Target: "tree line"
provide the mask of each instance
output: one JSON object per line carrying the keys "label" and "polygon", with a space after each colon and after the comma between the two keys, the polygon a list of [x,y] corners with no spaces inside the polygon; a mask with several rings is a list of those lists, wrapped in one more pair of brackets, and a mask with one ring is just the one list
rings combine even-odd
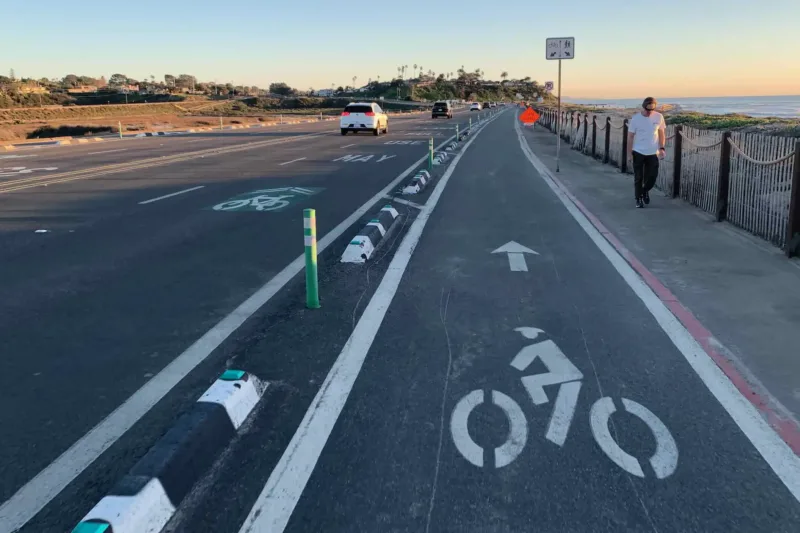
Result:
{"label": "tree line", "polygon": [[298,94],[297,90],[282,82],[272,83],[266,90],[256,86],[236,85],[232,83],[200,82],[195,75],[187,74],[166,74],[161,78],[151,75],[140,80],[121,73],[114,73],[107,79],[103,76],[98,78],[84,75],[68,74],[62,78],[25,78],[17,79],[12,68],[7,76],[0,75],[0,93],[23,93],[38,92],[34,88],[53,93],[74,91],[84,88],[88,90],[121,91],[136,88],[140,91],[146,91],[152,93],[193,93],[211,95],[245,95],[258,96],[270,93],[288,96]]}

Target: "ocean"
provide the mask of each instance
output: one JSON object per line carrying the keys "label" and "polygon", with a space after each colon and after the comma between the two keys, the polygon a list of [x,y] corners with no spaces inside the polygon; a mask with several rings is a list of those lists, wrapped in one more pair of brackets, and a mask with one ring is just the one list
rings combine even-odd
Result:
{"label": "ocean", "polygon": [[[724,114],[735,113],[758,117],[769,117],[800,118],[800,95],[788,96],[762,96],[718,97],[674,98],[660,98],[656,95],[660,104],[677,104],[683,111],[694,111],[709,114]],[[564,97],[562,101],[571,103],[588,105],[595,104],[613,107],[635,108],[641,105],[642,99],[581,99]]]}

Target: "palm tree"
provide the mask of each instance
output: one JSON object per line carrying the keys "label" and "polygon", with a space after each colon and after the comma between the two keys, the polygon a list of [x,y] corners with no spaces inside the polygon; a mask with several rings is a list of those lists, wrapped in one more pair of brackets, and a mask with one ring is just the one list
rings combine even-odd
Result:
{"label": "palm tree", "polygon": [[421,64],[419,67],[420,75],[420,77],[422,77],[424,69],[424,68]]}
{"label": "palm tree", "polygon": [[358,76],[353,76],[352,81],[353,79],[353,89],[355,90],[356,83],[357,77]]}
{"label": "palm tree", "polygon": [[414,64],[413,67],[414,68],[413,72],[416,73],[417,68],[417,64]]}
{"label": "palm tree", "polygon": [[503,71],[501,74],[501,78],[504,83],[506,81],[508,77],[508,73],[507,71]]}

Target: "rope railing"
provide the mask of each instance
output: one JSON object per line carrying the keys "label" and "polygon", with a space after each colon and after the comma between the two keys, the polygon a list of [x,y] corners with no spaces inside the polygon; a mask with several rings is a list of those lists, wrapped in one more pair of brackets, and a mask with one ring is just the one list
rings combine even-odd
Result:
{"label": "rope railing", "polygon": [[[706,130],[683,125],[668,125],[665,137],[667,155],[661,162],[655,187],[668,196],[682,199],[714,215],[717,221],[727,221],[784,248],[787,255],[800,255],[800,140],[757,133]],[[557,112],[550,109],[542,109],[543,125],[554,133],[560,133],[573,149],[615,166],[623,173],[629,174],[631,170],[626,152],[630,150],[627,122],[614,122],[608,114]]]}
{"label": "rope railing", "polygon": [[731,139],[727,139],[733,151],[734,151],[746,160],[751,163],[757,165],[763,166],[767,166],[776,165],[795,157],[795,152],[791,152],[783,156],[773,160],[767,161],[760,161],[755,159],[748,155],[735,143]]}
{"label": "rope railing", "polygon": [[693,146],[699,149],[707,149],[714,148],[722,144],[722,140],[720,140],[715,143],[708,145],[703,145],[696,142],[685,134],[682,130],[680,134],[683,140],[687,142]]}

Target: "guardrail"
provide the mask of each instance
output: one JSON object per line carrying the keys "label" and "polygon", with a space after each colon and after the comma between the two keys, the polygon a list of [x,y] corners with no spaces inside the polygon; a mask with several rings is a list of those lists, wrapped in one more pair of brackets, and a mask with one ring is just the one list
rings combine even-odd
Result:
{"label": "guardrail", "polygon": [[[661,162],[656,187],[672,198],[679,197],[715,216],[717,221],[725,220],[784,249],[788,258],[800,254],[800,141],[793,138],[727,131],[717,131],[669,125],[666,132],[666,157]],[[626,157],[627,147],[628,119],[621,121],[599,114],[558,111],[539,107],[540,124],[556,134],[560,118],[562,138],[576,150],[619,168],[622,173],[631,173]]]}

